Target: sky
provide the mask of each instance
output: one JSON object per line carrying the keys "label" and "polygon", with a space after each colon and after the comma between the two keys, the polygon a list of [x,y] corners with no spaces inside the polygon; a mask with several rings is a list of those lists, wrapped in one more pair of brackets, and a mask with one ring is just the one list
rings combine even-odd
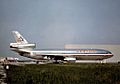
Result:
{"label": "sky", "polygon": [[30,43],[36,43],[38,49],[63,48],[65,44],[116,44],[120,44],[120,0],[0,0],[0,55],[3,56],[12,56],[14,57],[19,56],[10,50],[9,47],[9,43],[13,42],[15,41],[11,31],[15,30],[20,32]]}

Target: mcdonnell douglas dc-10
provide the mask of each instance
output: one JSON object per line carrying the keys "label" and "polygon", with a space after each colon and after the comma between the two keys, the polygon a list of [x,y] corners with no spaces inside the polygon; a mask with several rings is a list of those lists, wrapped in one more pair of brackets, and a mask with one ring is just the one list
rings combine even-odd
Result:
{"label": "mcdonnell douglas dc-10", "polygon": [[62,49],[64,50],[60,49],[43,49],[37,50],[33,49],[37,46],[34,44],[27,43],[29,42],[17,31],[13,31],[14,37],[15,35],[16,43],[10,43],[10,49],[13,51],[17,52],[19,55],[24,56],[26,57],[35,59],[40,60],[55,60],[55,61],[59,60],[63,61],[80,60],[101,60],[109,58],[113,56],[113,55],[110,51],[101,49],[91,49],[93,48],[89,49]]}

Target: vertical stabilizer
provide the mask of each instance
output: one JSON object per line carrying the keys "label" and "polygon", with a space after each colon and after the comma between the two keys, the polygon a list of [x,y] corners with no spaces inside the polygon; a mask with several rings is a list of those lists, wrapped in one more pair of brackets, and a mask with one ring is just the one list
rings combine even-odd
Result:
{"label": "vertical stabilizer", "polygon": [[17,31],[12,31],[12,32],[14,35],[16,42],[16,43],[23,44],[27,44],[28,43],[26,39]]}

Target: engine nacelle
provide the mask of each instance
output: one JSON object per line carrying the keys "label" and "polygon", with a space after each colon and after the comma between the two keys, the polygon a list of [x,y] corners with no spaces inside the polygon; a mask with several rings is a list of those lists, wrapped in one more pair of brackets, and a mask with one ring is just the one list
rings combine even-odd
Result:
{"label": "engine nacelle", "polygon": [[66,57],[63,59],[67,61],[72,60],[76,60],[76,58],[72,57]]}
{"label": "engine nacelle", "polygon": [[20,49],[31,48],[35,48],[36,46],[36,44],[22,44],[14,43],[10,43],[10,48],[15,48]]}
{"label": "engine nacelle", "polygon": [[65,56],[64,61],[72,62],[72,63],[76,61],[76,58],[74,57],[66,57]]}

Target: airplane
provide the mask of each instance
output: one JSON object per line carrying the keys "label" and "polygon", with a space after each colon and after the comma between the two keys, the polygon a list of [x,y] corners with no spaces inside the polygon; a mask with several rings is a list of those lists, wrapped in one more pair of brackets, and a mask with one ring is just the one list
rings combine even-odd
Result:
{"label": "airplane", "polygon": [[11,50],[16,52],[20,55],[26,57],[39,60],[53,60],[57,62],[58,60],[65,61],[73,61],[75,62],[77,60],[101,60],[109,58],[113,56],[113,55],[110,51],[102,49],[95,49],[91,48],[85,49],[41,49],[37,50],[33,49],[37,46],[35,45],[37,44],[29,43],[28,42],[18,31],[12,31],[13,34],[15,38],[16,42],[14,43],[10,43],[10,48]]}

